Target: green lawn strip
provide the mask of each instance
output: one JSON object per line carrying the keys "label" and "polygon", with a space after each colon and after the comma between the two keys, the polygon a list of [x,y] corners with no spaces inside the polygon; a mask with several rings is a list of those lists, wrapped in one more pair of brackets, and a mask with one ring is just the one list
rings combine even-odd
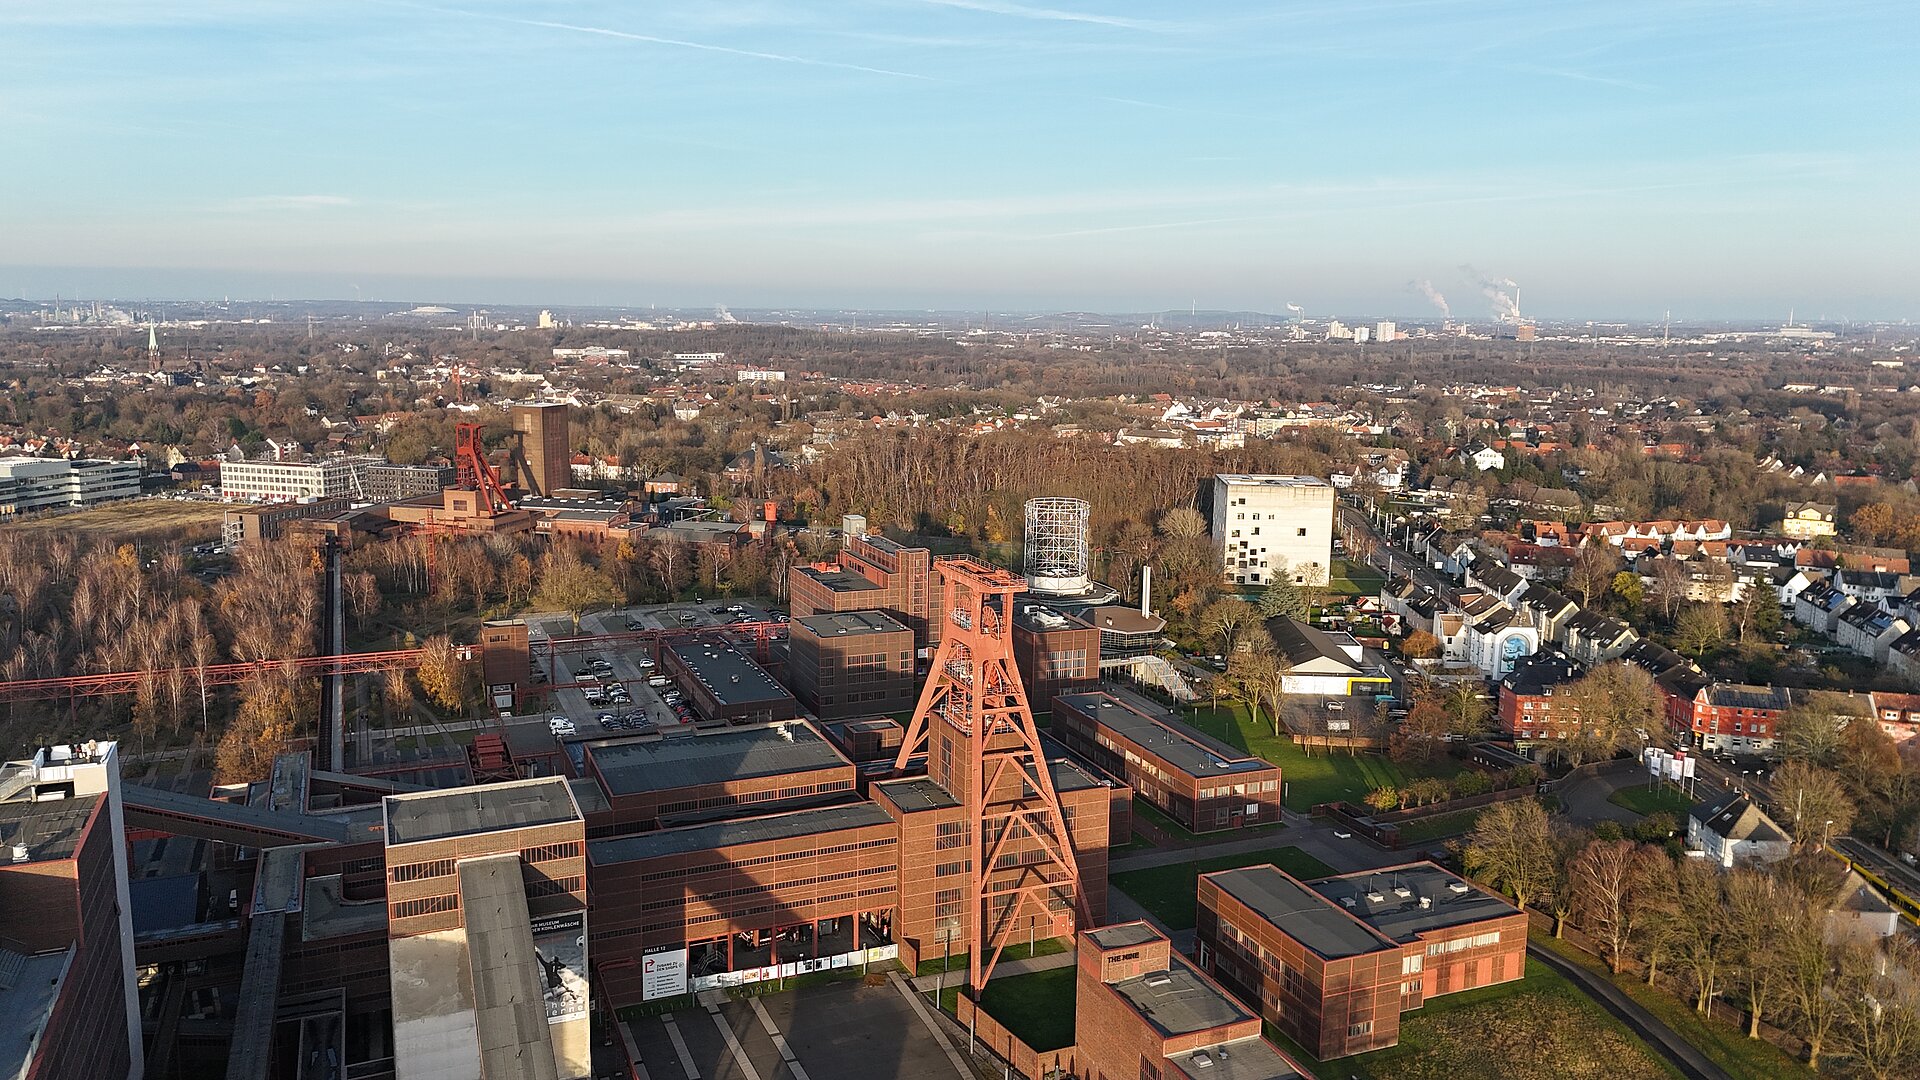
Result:
{"label": "green lawn strip", "polygon": [[1609,802],[1645,816],[1664,811],[1670,813],[1683,820],[1694,804],[1693,800],[1677,789],[1663,783],[1656,787],[1650,788],[1644,785],[1634,785],[1617,790],[1608,797]]}
{"label": "green lawn strip", "polygon": [[[1075,1038],[1075,1010],[1077,967],[1067,967],[993,979],[988,982],[982,1001],[982,1009],[1033,1050],[1043,1053],[1073,1045]],[[941,993],[939,1003],[943,1010],[953,1016],[960,988],[955,986]]]}
{"label": "green lawn strip", "polygon": [[1451,837],[1471,831],[1475,822],[1485,808],[1473,808],[1399,823],[1399,834],[1402,844],[1423,844],[1433,840]]}
{"label": "green lawn strip", "polygon": [[1612,981],[1621,990],[1737,1080],[1771,1080],[1775,1078],[1810,1078],[1815,1075],[1805,1065],[1765,1040],[1747,1038],[1744,1030],[1695,1011],[1689,1002],[1682,1001],[1634,976],[1616,977],[1609,972],[1605,963],[1566,942],[1536,933],[1532,940],[1561,956]]}
{"label": "green lawn strip", "polygon": [[1432,999],[1418,1011],[1402,1014],[1399,1043],[1394,1047],[1338,1061],[1330,1073],[1376,1080],[1445,1080],[1463,1076],[1526,1079],[1555,1077],[1680,1076],[1678,1071],[1571,983],[1536,961],[1529,960],[1523,980]]}
{"label": "green lawn strip", "polygon": [[1223,701],[1217,710],[1205,704],[1185,715],[1187,723],[1227,744],[1280,767],[1287,787],[1286,806],[1300,812],[1320,803],[1343,800],[1360,804],[1373,789],[1385,786],[1401,787],[1412,779],[1431,776],[1447,778],[1458,774],[1464,766],[1450,756],[1402,766],[1379,754],[1316,751],[1309,755],[1287,735],[1274,736],[1269,722],[1252,720],[1243,701]]}
{"label": "green lawn strip", "polygon": [[[1026,941],[1010,943],[1000,956],[1001,962],[1025,959],[1031,956],[1045,956],[1058,954],[1069,950],[1069,941],[1061,938],[1038,939],[1030,950]],[[968,966],[968,953],[963,949],[945,958],[938,955],[923,957],[918,966],[916,976],[934,975],[944,970],[950,973],[958,972],[964,977]]]}
{"label": "green lawn strip", "polygon": [[1122,872],[1110,876],[1110,883],[1127,894],[1171,930],[1190,929],[1196,924],[1197,879],[1202,873],[1270,863],[1297,877],[1307,879],[1331,875],[1332,868],[1297,848],[1279,847],[1256,852],[1221,856],[1196,861]]}

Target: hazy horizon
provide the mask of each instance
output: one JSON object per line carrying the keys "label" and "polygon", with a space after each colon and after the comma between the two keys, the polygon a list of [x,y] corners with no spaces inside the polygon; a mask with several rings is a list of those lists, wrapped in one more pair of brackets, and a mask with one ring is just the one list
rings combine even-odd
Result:
{"label": "hazy horizon", "polygon": [[1756,320],[1920,318],[1920,219],[1910,181],[1919,152],[1912,109],[1920,81],[1903,54],[1912,9],[1870,0],[1799,6],[1648,1],[1546,6],[1511,0],[1387,0],[1349,5],[1221,3],[1196,11],[1109,0],[1058,7],[1001,0],[858,0],[844,4],[668,2],[642,11],[606,0],[484,0],[458,5],[362,0],[320,7],[283,0],[20,0],[0,10],[0,101],[8,104],[11,192],[0,217],[0,295],[356,298],[496,304],[1131,312],[1179,309],[1440,314],[1416,287],[1426,281],[1466,321],[1490,320],[1518,281],[1524,313],[1545,318]]}

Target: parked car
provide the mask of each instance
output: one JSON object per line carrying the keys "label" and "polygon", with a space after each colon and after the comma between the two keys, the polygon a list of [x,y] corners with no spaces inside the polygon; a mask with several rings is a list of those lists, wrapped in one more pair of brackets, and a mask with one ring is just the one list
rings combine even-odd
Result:
{"label": "parked car", "polygon": [[646,629],[645,625],[639,621],[634,619],[628,619],[624,625],[626,630],[631,632],[642,631]]}

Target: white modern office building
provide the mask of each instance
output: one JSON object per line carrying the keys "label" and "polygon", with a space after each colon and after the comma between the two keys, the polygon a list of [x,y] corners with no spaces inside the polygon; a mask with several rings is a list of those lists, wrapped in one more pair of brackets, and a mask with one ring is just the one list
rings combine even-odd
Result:
{"label": "white modern office building", "polygon": [[142,467],[139,461],[18,457],[2,457],[0,461],[0,517],[55,508],[80,507],[137,496],[140,492]]}
{"label": "white modern office building", "polygon": [[368,470],[371,466],[387,464],[382,457],[368,455],[337,455],[309,460],[262,460],[226,461],[221,467],[221,490],[223,496],[256,501],[296,501],[312,498],[343,497],[364,500],[369,498]]}
{"label": "white modern office building", "polygon": [[1332,557],[1335,490],[1327,481],[1311,476],[1223,474],[1215,476],[1211,528],[1214,547],[1220,553],[1224,581],[1232,585],[1269,585],[1280,575],[1301,584],[1326,584]]}

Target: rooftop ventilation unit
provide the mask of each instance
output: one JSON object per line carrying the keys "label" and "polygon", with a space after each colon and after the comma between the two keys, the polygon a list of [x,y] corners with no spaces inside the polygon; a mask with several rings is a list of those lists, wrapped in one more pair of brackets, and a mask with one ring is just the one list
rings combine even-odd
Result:
{"label": "rooftop ventilation unit", "polygon": [[1470,891],[1470,887],[1463,881],[1456,880],[1448,883],[1447,887],[1449,891],[1456,894],[1463,895]]}
{"label": "rooftop ventilation unit", "polygon": [[28,861],[30,855],[28,845],[15,843],[11,848],[11,858],[14,863],[22,863]]}

